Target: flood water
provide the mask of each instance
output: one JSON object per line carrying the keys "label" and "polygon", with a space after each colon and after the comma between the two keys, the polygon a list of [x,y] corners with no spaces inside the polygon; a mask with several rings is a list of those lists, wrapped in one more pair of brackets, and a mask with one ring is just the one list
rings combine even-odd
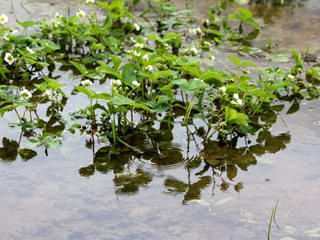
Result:
{"label": "flood water", "polygon": [[[142,155],[125,152],[110,161],[104,157],[108,150],[103,143],[96,142],[92,144],[87,136],[72,134],[65,132],[62,147],[48,150],[48,157],[42,147],[37,148],[38,155],[27,162],[16,155],[10,158],[1,154],[20,139],[20,130],[8,127],[8,122],[16,121],[13,114],[7,114],[1,121],[0,136],[4,144],[0,148],[1,157],[0,164],[0,239],[16,240],[61,239],[75,240],[100,239],[124,239],[128,240],[145,239],[228,239],[232,240],[267,239],[268,224],[272,209],[278,203],[276,218],[279,229],[273,223],[271,231],[271,239],[320,239],[320,166],[319,162],[320,150],[320,100],[302,102],[297,113],[285,115],[287,107],[275,125],[258,140],[253,137],[248,150],[242,142],[237,149],[227,149],[213,141],[210,145],[204,145],[197,137],[193,138],[186,134],[184,130],[175,125],[170,132],[160,126],[154,127],[163,130],[164,146],[161,151],[161,157],[151,152]],[[263,18],[266,32],[256,44],[262,44],[270,33],[277,43],[280,51],[287,49],[296,49],[303,52],[308,46],[313,53],[318,54],[320,50],[320,5],[317,0],[301,1],[301,7],[295,4],[285,7],[268,6]],[[82,4],[78,1],[0,0],[0,12],[9,12],[14,9],[16,15],[24,20],[52,15],[57,11],[66,12],[69,4],[75,9]],[[218,168],[212,168],[202,161],[198,161],[194,156],[205,156],[212,165],[218,156],[214,154],[227,155],[232,161]],[[71,95],[65,108],[65,113],[78,109],[78,103],[86,99]],[[197,7],[202,12],[207,10],[207,1],[191,2],[191,7]],[[69,93],[73,90],[67,73],[59,72],[65,79],[65,91]],[[247,6],[256,14],[262,12],[261,5]],[[23,137],[20,146],[28,145]]]}

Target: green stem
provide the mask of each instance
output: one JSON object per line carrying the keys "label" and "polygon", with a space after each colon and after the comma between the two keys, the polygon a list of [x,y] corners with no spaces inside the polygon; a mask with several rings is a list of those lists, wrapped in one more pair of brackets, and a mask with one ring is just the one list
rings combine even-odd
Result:
{"label": "green stem", "polygon": [[189,117],[194,104],[196,98],[196,94],[194,93],[192,97],[192,100],[189,102],[188,107],[186,112],[184,121],[187,122],[188,122]]}

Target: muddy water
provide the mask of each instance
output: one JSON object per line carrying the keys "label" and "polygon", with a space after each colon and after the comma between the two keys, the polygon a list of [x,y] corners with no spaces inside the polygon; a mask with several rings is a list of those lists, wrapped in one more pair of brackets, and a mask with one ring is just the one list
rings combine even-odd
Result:
{"label": "muddy water", "polygon": [[[270,130],[273,136],[286,136],[284,141],[276,141],[274,137],[267,145],[263,154],[254,154],[255,160],[245,166],[246,171],[238,167],[237,174],[229,179],[225,172],[221,176],[209,170],[201,175],[198,174],[204,166],[190,168],[188,157],[199,153],[205,148],[200,141],[197,148],[191,140],[191,147],[188,152],[188,136],[178,126],[174,127],[173,138],[168,147],[170,151],[165,165],[155,157],[146,156],[138,158],[124,154],[113,162],[103,162],[108,166],[113,166],[108,170],[95,169],[95,174],[88,174],[85,168],[91,165],[104,150],[104,145],[96,143],[94,148],[86,143],[87,137],[65,134],[62,147],[58,149],[50,149],[47,157],[43,148],[38,148],[38,157],[25,162],[21,158],[0,161],[0,239],[78,239],[237,239],[266,239],[268,223],[272,208],[278,203],[276,219],[280,229],[273,225],[271,239],[316,239],[320,237],[320,210],[319,206],[320,186],[320,167],[319,163],[320,147],[320,124],[320,104],[318,100],[302,103],[298,112],[291,115],[282,115],[282,119]],[[80,6],[79,1],[68,2],[64,1],[12,1],[16,15],[26,20],[34,16],[41,17],[59,12],[67,11],[67,5],[71,4],[76,8]],[[304,43],[314,44],[315,48],[319,47],[305,31],[317,34],[309,29],[298,27],[294,41],[288,43],[294,48],[304,49]],[[0,137],[18,141],[20,132],[7,126],[7,121],[14,121],[14,115],[7,114],[1,123]],[[299,20],[313,16],[320,20],[320,14],[317,10],[317,0],[304,2],[305,8],[294,9],[302,14]],[[266,26],[273,33],[278,33],[276,29],[286,29],[290,23],[281,19],[290,9],[284,7],[273,19],[274,23]],[[180,180],[182,186],[188,185],[189,190],[172,193],[171,180]],[[72,111],[78,109],[74,102],[79,102],[78,96],[70,96],[65,111]],[[11,11],[12,7],[10,1],[0,0],[1,8]],[[129,172],[138,177],[129,183],[121,177]],[[197,196],[200,200],[192,201],[192,196]],[[73,89],[67,85],[66,91],[69,92]],[[20,146],[28,145],[23,139]],[[285,39],[279,38],[281,43],[287,40],[287,34]],[[229,183],[228,188],[222,183]],[[199,1],[196,6],[202,7]]]}

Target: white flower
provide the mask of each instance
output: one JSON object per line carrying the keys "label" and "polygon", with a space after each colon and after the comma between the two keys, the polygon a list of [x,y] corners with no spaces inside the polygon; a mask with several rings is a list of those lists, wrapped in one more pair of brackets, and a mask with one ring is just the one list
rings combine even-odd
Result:
{"label": "white flower", "polygon": [[3,39],[7,41],[9,41],[10,40],[8,36],[8,33],[6,33],[3,35]]}
{"label": "white flower", "polygon": [[15,59],[12,55],[11,53],[6,53],[5,56],[4,60],[10,65],[12,65],[15,60]]}
{"label": "white flower", "polygon": [[242,105],[243,103],[244,102],[240,99],[237,99],[236,101],[238,105]]}
{"label": "white flower", "polygon": [[231,101],[232,104],[237,105],[242,105],[243,103],[243,102],[239,97],[238,93],[234,93],[236,94],[233,94],[233,99],[235,99]]}
{"label": "white flower", "polygon": [[196,29],[189,29],[189,33],[193,35],[196,35]]}
{"label": "white flower", "polygon": [[145,67],[145,70],[150,71],[154,70],[153,69],[153,66],[149,65]]}
{"label": "white flower", "polygon": [[224,86],[222,87],[220,87],[219,90],[220,92],[225,93],[226,93],[226,87]]}
{"label": "white flower", "polygon": [[193,35],[201,35],[202,31],[200,27],[192,29],[189,29],[189,33]]}
{"label": "white flower", "polygon": [[145,46],[141,43],[136,43],[134,46],[134,47],[139,48],[143,48]]}
{"label": "white flower", "polygon": [[84,87],[88,87],[92,85],[92,82],[88,79],[81,81],[81,85]]}
{"label": "white flower", "polygon": [[168,47],[170,46],[166,43],[164,43],[165,50],[166,49],[170,48]]}
{"label": "white flower", "polygon": [[42,96],[49,99],[50,100],[52,100],[51,92],[49,90],[45,90],[47,91],[43,92]]}
{"label": "white flower", "polygon": [[111,84],[113,87],[117,87],[122,85],[122,84],[121,80],[117,79],[118,80],[113,79],[111,80]]}
{"label": "white flower", "polygon": [[189,49],[191,50],[190,51],[192,55],[197,55],[198,53],[198,52],[197,48],[193,47]]}
{"label": "white flower", "polygon": [[212,62],[216,61],[215,60],[215,57],[212,55],[211,55],[207,58]]}
{"label": "white flower", "polygon": [[293,75],[289,74],[287,76],[288,79],[293,80],[295,77]]}
{"label": "white flower", "polygon": [[20,92],[20,96],[26,100],[30,99],[32,96],[31,91],[30,93],[27,89],[23,88]]}
{"label": "white flower", "polygon": [[140,26],[136,23],[134,23],[133,26],[138,32],[140,30]]}
{"label": "white flower", "polygon": [[87,5],[88,4],[91,4],[95,2],[95,0],[86,0]]}
{"label": "white flower", "polygon": [[148,61],[149,59],[149,55],[147,54],[146,53],[143,57],[143,58],[144,61]]}
{"label": "white flower", "polygon": [[132,85],[136,87],[139,87],[140,85],[140,83],[139,82],[135,80],[135,81],[132,82]]}
{"label": "white flower", "polygon": [[5,14],[1,14],[0,17],[0,24],[7,24],[8,22],[8,18]]}
{"label": "white flower", "polygon": [[141,53],[135,50],[133,51],[133,55],[134,55],[138,57],[142,56],[141,55]]}
{"label": "white flower", "polygon": [[200,27],[199,27],[197,29],[196,27],[196,32],[199,36],[202,32],[202,31]]}
{"label": "white flower", "polygon": [[202,23],[207,26],[210,24],[210,20],[208,19],[203,19]]}
{"label": "white flower", "polygon": [[60,13],[59,15],[59,12],[56,12],[55,15],[56,20],[57,19],[61,19],[63,17]]}
{"label": "white flower", "polygon": [[36,52],[34,50],[28,47],[26,47],[26,49],[29,53],[34,54]]}
{"label": "white flower", "polygon": [[78,9],[76,15],[80,18],[84,18],[86,14],[83,10]]}

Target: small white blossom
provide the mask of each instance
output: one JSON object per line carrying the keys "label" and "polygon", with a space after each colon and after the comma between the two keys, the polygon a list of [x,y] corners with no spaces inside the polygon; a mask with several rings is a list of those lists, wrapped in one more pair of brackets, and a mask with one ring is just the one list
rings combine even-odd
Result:
{"label": "small white blossom", "polygon": [[149,55],[147,54],[146,53],[143,57],[143,58],[144,61],[148,61],[149,59]]}
{"label": "small white blossom", "polygon": [[231,101],[232,104],[237,105],[242,105],[243,103],[243,102],[239,97],[238,93],[234,93],[236,94],[233,94],[233,99],[235,99]]}
{"label": "small white blossom", "polygon": [[198,53],[198,52],[197,48],[193,47],[189,49],[191,50],[190,51],[192,55],[197,55]]}
{"label": "small white blossom", "polygon": [[84,87],[88,87],[92,85],[92,82],[88,79],[81,81],[81,85]]}
{"label": "small white blossom", "polygon": [[31,98],[32,96],[31,91],[30,93],[27,89],[23,88],[20,92],[20,96],[24,99],[27,100]]}
{"label": "small white blossom", "polygon": [[166,49],[170,48],[168,47],[170,46],[166,43],[164,43],[165,50]]}
{"label": "small white blossom", "polygon": [[149,65],[145,67],[145,70],[150,71],[154,70],[153,69],[153,66]]}
{"label": "small white blossom", "polygon": [[76,15],[80,18],[84,18],[86,14],[83,10],[79,9],[78,8]]}
{"label": "small white blossom", "polygon": [[142,56],[141,55],[141,53],[135,50],[131,53],[134,53],[132,54],[138,57]]}
{"label": "small white blossom", "polygon": [[143,48],[145,46],[141,43],[136,43],[134,46],[134,47],[139,48]]}
{"label": "small white blossom", "polygon": [[55,14],[55,18],[58,19],[62,19],[63,16],[60,14],[58,13],[60,12],[56,12]]}
{"label": "small white blossom", "polygon": [[212,55],[211,55],[207,58],[212,62],[216,61],[215,60],[215,57]]}
{"label": "small white blossom", "polygon": [[232,99],[231,104],[236,105],[242,105],[243,103],[244,102],[240,99],[236,99],[238,100],[233,100]]}
{"label": "small white blossom", "polygon": [[4,60],[10,65],[12,65],[15,60],[15,59],[12,55],[11,53],[6,53],[5,56]]}
{"label": "small white blossom", "polygon": [[223,93],[226,93],[226,88],[227,87],[223,86],[219,88],[219,91]]}
{"label": "small white blossom", "polygon": [[96,1],[94,0],[86,0],[86,3],[88,4],[92,4]]}
{"label": "small white blossom", "polygon": [[192,29],[189,29],[189,33],[193,35],[201,35],[202,31],[200,27]]}
{"label": "small white blossom", "polygon": [[49,98],[47,99],[52,100],[51,92],[49,90],[45,90],[47,91],[43,92],[42,97]]}
{"label": "small white blossom", "polygon": [[5,14],[1,14],[0,17],[0,24],[7,24],[8,22],[8,18]]}
{"label": "small white blossom", "polygon": [[140,26],[136,23],[134,23],[133,26],[137,31],[140,31]]}
{"label": "small white blossom", "polygon": [[293,75],[289,74],[287,76],[288,79],[293,80],[295,77]]}
{"label": "small white blossom", "polygon": [[135,80],[135,81],[132,82],[133,86],[138,87],[140,86],[140,83],[139,82]]}
{"label": "small white blossom", "polygon": [[243,103],[244,102],[240,99],[237,99],[236,101],[238,105],[242,105]]}
{"label": "small white blossom", "polygon": [[208,26],[210,24],[210,20],[208,19],[203,19],[202,23],[204,23],[202,24]]}
{"label": "small white blossom", "polygon": [[26,47],[26,49],[29,53],[34,54],[36,52],[34,50],[28,47]]}
{"label": "small white blossom", "polygon": [[111,84],[113,87],[117,87],[122,85],[122,84],[121,80],[117,79],[118,80],[113,79],[111,80]]}

